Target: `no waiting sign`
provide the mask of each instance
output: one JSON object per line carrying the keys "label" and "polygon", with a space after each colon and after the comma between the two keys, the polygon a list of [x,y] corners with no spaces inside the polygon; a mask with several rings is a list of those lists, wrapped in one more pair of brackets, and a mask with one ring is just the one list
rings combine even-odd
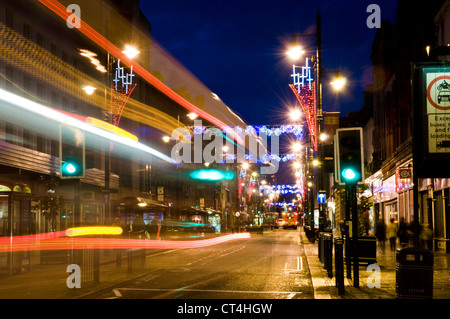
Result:
{"label": "no waiting sign", "polygon": [[413,115],[414,122],[413,143],[414,169],[418,178],[439,177],[450,177],[450,170],[444,170],[443,168],[447,167],[450,160],[450,64],[445,62],[428,62],[414,64],[413,81]]}
{"label": "no waiting sign", "polygon": [[431,153],[443,153],[450,152],[450,72],[430,72],[426,74],[426,111],[428,123],[428,151]]}

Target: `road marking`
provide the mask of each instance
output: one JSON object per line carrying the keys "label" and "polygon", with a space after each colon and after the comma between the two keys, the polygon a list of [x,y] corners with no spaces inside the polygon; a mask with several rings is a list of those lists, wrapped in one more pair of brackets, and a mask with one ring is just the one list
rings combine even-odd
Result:
{"label": "road marking", "polygon": [[218,293],[253,294],[288,294],[288,297],[291,296],[291,298],[297,294],[301,294],[301,292],[283,291],[253,291],[231,290],[217,290],[199,289],[195,289],[183,287],[179,288],[114,288],[113,291],[116,297],[123,297],[119,290],[124,291],[130,291],[153,292],[177,292],[181,291],[186,292],[199,292]]}
{"label": "road marking", "polygon": [[[299,272],[304,270],[303,265],[303,260],[301,256],[296,256],[296,266],[294,265],[291,265],[292,269],[288,267],[289,262],[290,264],[289,260],[285,263],[284,270],[285,273],[287,274],[291,274]],[[292,261],[291,263],[292,264]]]}

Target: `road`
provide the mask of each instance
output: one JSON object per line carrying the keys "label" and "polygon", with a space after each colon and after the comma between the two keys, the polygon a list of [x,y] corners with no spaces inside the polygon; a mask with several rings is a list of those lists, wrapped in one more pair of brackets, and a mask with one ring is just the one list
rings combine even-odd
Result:
{"label": "road", "polygon": [[310,276],[303,248],[299,239],[299,232],[295,230],[279,230],[266,232],[262,235],[254,235],[249,239],[238,240],[207,247],[191,249],[179,249],[171,250],[165,253],[147,257],[146,264],[149,273],[137,279],[119,284],[114,287],[99,291],[84,297],[90,299],[211,299],[313,299],[314,295]]}

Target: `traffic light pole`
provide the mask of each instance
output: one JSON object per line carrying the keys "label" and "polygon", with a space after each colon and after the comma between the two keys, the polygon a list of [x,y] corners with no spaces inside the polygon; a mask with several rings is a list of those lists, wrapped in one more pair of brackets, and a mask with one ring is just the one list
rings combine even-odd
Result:
{"label": "traffic light pole", "polygon": [[353,241],[352,253],[353,269],[353,281],[354,287],[359,287],[359,270],[358,247],[358,216],[357,212],[356,193],[356,185],[350,185],[348,188],[349,192],[350,204],[351,213],[352,217],[352,229],[353,235],[352,233]]}
{"label": "traffic light pole", "polygon": [[350,279],[352,278],[351,271],[351,262],[350,245],[351,245],[350,240],[351,236],[350,231],[351,231],[350,227],[351,223],[351,213],[350,209],[351,205],[351,200],[350,187],[346,185],[345,190],[346,201],[345,212],[345,239],[346,237],[345,244],[346,266],[347,274],[347,278]]}

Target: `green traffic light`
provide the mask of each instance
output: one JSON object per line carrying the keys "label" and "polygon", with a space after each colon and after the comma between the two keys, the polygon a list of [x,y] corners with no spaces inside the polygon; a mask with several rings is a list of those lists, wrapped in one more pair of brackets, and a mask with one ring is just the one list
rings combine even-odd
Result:
{"label": "green traffic light", "polygon": [[63,168],[62,166],[64,172],[71,175],[75,174],[77,171],[77,167],[73,163],[67,162],[68,163],[64,163]]}
{"label": "green traffic light", "polygon": [[343,170],[342,174],[345,179],[350,181],[355,179],[356,178],[356,174],[354,170],[350,168],[347,168]]}

